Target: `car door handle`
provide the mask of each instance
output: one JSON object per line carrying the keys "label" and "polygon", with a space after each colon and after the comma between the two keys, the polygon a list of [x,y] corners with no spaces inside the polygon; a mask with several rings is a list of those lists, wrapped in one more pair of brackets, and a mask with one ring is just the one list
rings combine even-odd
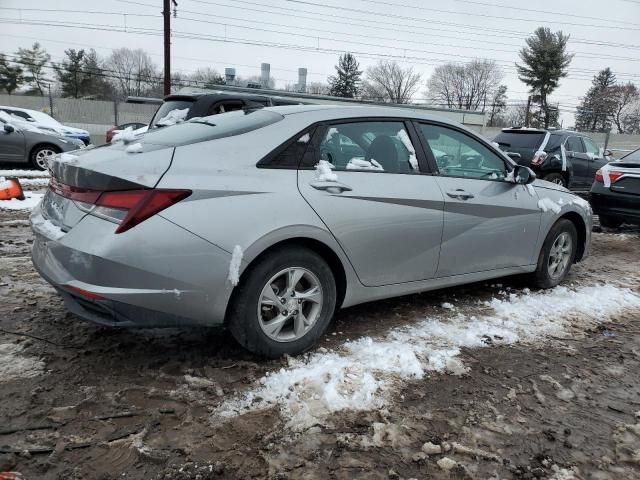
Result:
{"label": "car door handle", "polygon": [[352,191],[352,188],[344,184],[337,182],[316,181],[310,183],[310,186],[318,190],[323,190],[333,194],[337,193],[341,193],[345,191]]}
{"label": "car door handle", "polygon": [[472,198],[474,198],[474,195],[461,189],[458,189],[454,191],[449,191],[445,193],[449,196],[449,197],[458,199],[465,200]]}

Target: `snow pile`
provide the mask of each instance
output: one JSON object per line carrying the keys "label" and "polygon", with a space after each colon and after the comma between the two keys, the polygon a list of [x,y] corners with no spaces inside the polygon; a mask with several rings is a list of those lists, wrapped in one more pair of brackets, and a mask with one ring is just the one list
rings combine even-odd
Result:
{"label": "snow pile", "polygon": [[232,255],[230,262],[228,275],[228,279],[233,286],[237,286],[239,281],[240,273],[239,273],[243,256],[243,252],[242,248],[238,245],[236,245],[233,250]]}
{"label": "snow pile", "polygon": [[0,383],[22,378],[30,378],[41,374],[44,370],[44,363],[38,359],[21,355],[23,347],[17,344],[7,343],[0,343]]}
{"label": "snow pile", "polygon": [[401,141],[408,151],[409,153],[409,162],[414,171],[418,171],[419,167],[416,155],[415,150],[407,133],[403,128],[397,134],[397,138]]}
{"label": "snow pile", "polygon": [[156,125],[163,126],[169,126],[184,122],[188,113],[189,109],[185,108],[186,109],[176,109],[172,110],[166,115],[156,122]]}
{"label": "snow pile", "polygon": [[25,200],[19,200],[15,199],[7,200],[0,200],[0,209],[13,210],[30,210],[39,204],[44,194],[28,191],[23,192],[25,196]]}
{"label": "snow pile", "polygon": [[384,169],[375,159],[371,159],[371,161],[367,161],[361,158],[352,158],[346,166],[346,170],[363,170],[384,171]]}
{"label": "snow pile", "polygon": [[128,153],[142,153],[143,151],[143,147],[141,143],[137,142],[138,143],[131,144],[126,147],[125,152]]}
{"label": "snow pile", "polygon": [[335,167],[331,163],[325,160],[320,160],[318,164],[315,166],[316,172],[316,179],[319,181],[323,181],[334,182],[338,180],[338,176],[331,170]]}
{"label": "snow pile", "polygon": [[13,185],[12,182],[11,182],[4,177],[0,176],[0,190],[8,189],[9,188]]}
{"label": "snow pile", "polygon": [[117,142],[122,142],[126,144],[133,142],[138,138],[134,131],[132,127],[128,127],[123,130],[118,131],[114,135],[112,139],[112,144],[119,143]]}
{"label": "snow pile", "polygon": [[561,206],[557,203],[547,197],[543,198],[538,201],[538,207],[544,212],[551,210],[555,213],[557,214],[561,212]]}
{"label": "snow pile", "polygon": [[66,232],[64,232],[61,228],[54,224],[49,220],[45,218],[41,215],[38,215],[31,218],[33,228],[36,230],[47,238],[49,239],[58,240],[64,236]]}
{"label": "snow pile", "polygon": [[494,311],[482,317],[458,315],[450,319],[446,315],[426,319],[408,327],[392,330],[384,338],[373,339],[368,337],[346,343],[339,349],[332,351],[321,349],[305,357],[288,358],[288,367],[266,375],[259,383],[241,397],[225,402],[216,412],[219,416],[232,417],[249,411],[279,406],[283,415],[289,419],[288,427],[301,429],[321,422],[333,412],[341,410],[368,410],[383,407],[401,380],[422,378],[430,371],[460,374],[469,371],[459,356],[462,347],[475,348],[496,344],[542,341],[546,335],[561,336],[575,334],[575,328],[581,331],[630,308],[640,308],[640,297],[629,290],[608,285],[580,287],[574,290],[562,287],[530,294],[525,290],[520,294],[511,293],[506,300],[494,299],[484,305]]}
{"label": "snow pile", "polygon": [[19,178],[27,177],[32,178],[39,177],[37,178],[46,177],[50,177],[49,171],[31,170],[14,169],[10,170],[0,170],[0,175],[7,177],[21,177]]}

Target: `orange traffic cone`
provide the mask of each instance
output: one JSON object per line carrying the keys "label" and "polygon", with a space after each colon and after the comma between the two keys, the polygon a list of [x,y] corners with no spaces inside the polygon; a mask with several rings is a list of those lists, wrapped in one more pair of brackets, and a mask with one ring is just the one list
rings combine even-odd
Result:
{"label": "orange traffic cone", "polygon": [[20,200],[24,200],[25,198],[22,188],[17,178],[8,178],[4,181],[0,182],[0,200],[10,200],[14,198]]}

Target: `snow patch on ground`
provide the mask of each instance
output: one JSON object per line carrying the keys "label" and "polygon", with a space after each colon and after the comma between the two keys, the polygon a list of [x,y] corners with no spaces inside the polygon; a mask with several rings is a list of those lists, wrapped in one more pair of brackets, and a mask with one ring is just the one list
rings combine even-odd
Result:
{"label": "snow patch on ground", "polygon": [[22,354],[23,347],[17,344],[11,343],[0,343],[0,383],[22,378],[30,378],[41,374],[44,370],[44,362],[36,358],[26,356]]}
{"label": "snow patch on ground", "polygon": [[561,211],[561,206],[546,196],[545,198],[540,199],[538,202],[538,207],[544,212],[551,210],[558,215]]}
{"label": "snow patch on ground", "polygon": [[24,191],[25,200],[19,200],[15,199],[7,200],[0,200],[0,209],[13,210],[30,210],[39,204],[44,194],[41,193]]}
{"label": "snow patch on ground", "polygon": [[18,177],[22,178],[27,177],[50,177],[50,173],[47,171],[33,170],[13,169],[11,170],[0,170],[0,176],[9,177]]}
{"label": "snow patch on ground", "polygon": [[320,160],[318,164],[315,166],[316,172],[316,179],[319,181],[323,181],[334,182],[338,180],[338,176],[331,170],[335,167],[331,163],[325,160]]}
{"label": "snow patch on ground", "polygon": [[571,289],[564,287],[533,293],[512,294],[506,299],[494,299],[486,304],[494,312],[478,317],[459,314],[450,319],[445,315],[424,319],[411,326],[392,330],[384,337],[375,339],[367,337],[346,343],[332,352],[321,349],[304,357],[289,358],[287,367],[268,374],[243,395],[222,404],[215,414],[224,417],[233,417],[246,412],[278,406],[292,429],[302,429],[321,422],[334,412],[342,410],[369,410],[383,407],[398,383],[404,380],[422,378],[430,371],[461,374],[469,370],[458,356],[462,347],[477,348],[495,344],[542,341],[547,335],[562,336],[584,330],[629,308],[640,308],[640,297],[629,290],[608,285],[598,285]]}
{"label": "snow patch on ground", "polygon": [[242,248],[238,245],[236,245],[233,250],[231,259],[229,267],[228,279],[234,287],[238,285],[240,274],[240,269],[243,256],[243,252]]}

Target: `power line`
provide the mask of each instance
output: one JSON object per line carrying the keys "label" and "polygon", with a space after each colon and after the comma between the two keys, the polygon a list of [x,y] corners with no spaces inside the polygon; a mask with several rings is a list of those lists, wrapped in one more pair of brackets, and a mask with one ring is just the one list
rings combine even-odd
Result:
{"label": "power line", "polygon": [[[420,10],[426,10],[441,13],[479,17],[492,18],[504,20],[519,21],[539,23],[540,19],[510,17],[486,14],[474,12],[459,12],[448,10],[444,10],[431,7],[407,5],[408,4],[400,4],[379,0],[359,0],[362,2],[397,7],[402,7]],[[571,26],[581,26],[595,28],[611,28],[613,27],[600,24],[590,24],[550,21],[546,20],[547,23],[560,23]],[[615,20],[597,19],[606,21],[633,25],[637,27],[639,24],[628,22],[619,22]],[[296,3],[311,4],[311,2],[296,0],[287,0],[285,1]],[[616,27],[620,29],[633,30],[640,30],[640,28]],[[541,11],[536,11],[536,13],[544,13]]]}

